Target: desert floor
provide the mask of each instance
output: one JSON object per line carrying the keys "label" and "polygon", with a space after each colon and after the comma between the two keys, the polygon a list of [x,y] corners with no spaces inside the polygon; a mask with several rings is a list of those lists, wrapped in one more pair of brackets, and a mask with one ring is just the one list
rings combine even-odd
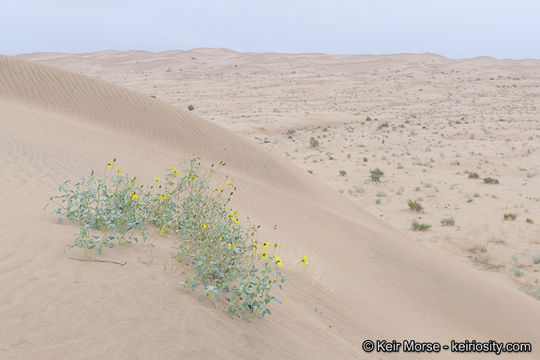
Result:
{"label": "desert floor", "polygon": [[[503,354],[500,359],[538,359],[540,311],[537,255],[540,251],[539,157],[540,131],[537,107],[540,101],[540,60],[504,61],[487,58],[450,60],[434,55],[350,56],[237,53],[223,48],[159,53],[106,51],[86,54],[30,54],[17,57],[0,56],[0,284],[0,358],[83,359],[256,359],[432,359],[434,354],[392,353],[365,354],[361,343],[367,339],[412,339],[445,343],[465,339],[532,342],[533,353]],[[227,165],[218,181],[230,180],[238,189],[232,202],[241,215],[262,226],[258,241],[279,241],[283,247],[284,268],[291,277],[279,297],[288,302],[272,306],[272,316],[249,323],[230,316],[177,286],[187,270],[170,256],[174,240],[154,234],[149,243],[106,250],[104,257],[127,265],[79,261],[83,251],[71,247],[77,226],[62,222],[42,208],[64,180],[106,170],[106,163],[116,157],[125,172],[147,181],[195,153],[208,165],[222,159]],[[412,220],[433,226],[425,231],[411,231]],[[416,200],[424,209],[418,212],[408,209],[407,200]],[[451,359],[470,355],[441,352],[436,358]],[[383,170],[379,182],[370,179],[370,170]],[[297,266],[302,254],[309,255],[309,267]],[[454,219],[454,226],[442,226],[441,219]],[[498,185],[483,182],[487,177],[498,179]],[[504,219],[504,214],[516,214],[515,220]],[[473,357],[491,359],[492,353]]]}

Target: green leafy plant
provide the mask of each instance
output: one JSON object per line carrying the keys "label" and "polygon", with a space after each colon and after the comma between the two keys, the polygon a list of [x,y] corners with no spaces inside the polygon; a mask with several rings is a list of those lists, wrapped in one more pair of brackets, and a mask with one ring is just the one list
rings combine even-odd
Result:
{"label": "green leafy plant", "polygon": [[422,211],[423,209],[423,208],[420,203],[416,201],[408,200],[408,202],[407,203],[410,209],[416,211]]}
{"label": "green leafy plant", "polygon": [[524,272],[520,269],[516,267],[512,267],[511,271],[515,277],[520,278],[524,276]]}
{"label": "green leafy plant", "polygon": [[432,227],[431,226],[431,225],[419,223],[415,220],[416,221],[413,221],[411,225],[411,229],[414,231],[425,231]]}
{"label": "green leafy plant", "polygon": [[453,218],[445,218],[441,220],[441,225],[446,226],[454,226],[455,224],[455,222]]}
{"label": "green leafy plant", "polygon": [[370,177],[372,181],[376,182],[380,182],[380,178],[384,175],[384,172],[378,168],[374,169],[376,170],[371,170],[370,173]]}
{"label": "green leafy plant", "polygon": [[390,125],[386,122],[382,123],[377,127],[377,131],[378,130],[385,128],[388,128],[389,126]]}
{"label": "green leafy plant", "polygon": [[507,213],[503,215],[505,221],[506,220],[511,220],[513,221],[517,218],[517,214],[511,213]]}
{"label": "green leafy plant", "polygon": [[[250,321],[254,316],[263,317],[270,313],[269,302],[281,302],[272,293],[276,286],[281,288],[287,276],[282,272],[283,263],[278,253],[281,246],[277,243],[257,243],[254,236],[258,228],[250,225],[241,226],[238,212],[228,207],[234,188],[229,180],[223,187],[210,188],[210,178],[225,163],[220,162],[205,172],[201,172],[199,159],[191,159],[185,163],[182,175],[173,167],[163,178],[156,177],[150,185],[140,184],[136,177],[130,177],[117,167],[115,161],[108,163],[105,175],[99,178],[93,173],[72,185],[68,180],[59,186],[60,194],[50,198],[48,204],[56,205],[55,213],[79,224],[79,230],[73,246],[82,248],[87,258],[101,255],[105,249],[137,242],[139,235],[146,242],[149,226],[154,227],[163,236],[170,233],[176,241],[174,258],[190,267],[192,272],[188,280],[179,282],[185,289],[192,291],[200,287],[202,296],[209,298],[217,308],[221,302],[225,302],[228,313]],[[309,264],[305,255],[300,262],[302,266]]]}
{"label": "green leafy plant", "polygon": [[484,183],[489,184],[499,184],[499,180],[489,177],[487,177],[483,179]]}
{"label": "green leafy plant", "polygon": [[313,148],[318,148],[319,146],[319,142],[316,138],[312,137],[310,139],[310,146]]}

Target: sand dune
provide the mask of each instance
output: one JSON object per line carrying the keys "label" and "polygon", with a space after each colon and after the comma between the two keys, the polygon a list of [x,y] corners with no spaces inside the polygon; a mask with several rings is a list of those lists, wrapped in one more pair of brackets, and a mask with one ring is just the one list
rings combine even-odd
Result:
{"label": "sand dune", "polygon": [[[16,359],[34,357],[46,359],[247,358],[335,359],[360,358],[416,359],[433,357],[407,354],[365,354],[360,347],[364,339],[411,339],[446,342],[465,339],[532,342],[534,350],[539,344],[540,308],[537,301],[517,290],[511,281],[502,281],[494,273],[477,271],[463,265],[463,261],[418,244],[294,165],[231,131],[147,96],[74,73],[2,55],[0,59],[0,176],[2,203],[0,210],[0,281],[3,285],[0,300],[0,358]],[[249,324],[213,309],[209,304],[175,286],[182,275],[168,259],[169,242],[156,242],[156,250],[139,245],[111,250],[107,257],[127,260],[127,266],[77,262],[68,258],[81,255],[65,246],[71,243],[75,228],[68,224],[58,225],[53,216],[43,212],[43,205],[64,178],[77,178],[92,169],[101,169],[113,156],[119,159],[126,171],[150,177],[196,153],[207,164],[220,159],[228,163],[225,172],[239,188],[234,206],[263,226],[260,238],[280,240],[289,253],[284,262],[292,264],[300,253],[311,255],[311,267],[305,272],[290,267],[291,277],[282,295],[288,303],[273,307],[272,317]],[[142,58],[144,53],[126,54],[125,61]],[[520,359],[537,359],[536,352],[518,355]],[[441,359],[467,355],[441,353]],[[51,61],[55,55],[38,55]],[[144,262],[152,254],[154,262]],[[88,64],[100,58],[93,55]]]}
{"label": "sand dune", "polygon": [[[540,92],[539,60],[500,60],[487,57],[453,60],[434,54],[354,55],[240,53],[224,49],[196,49],[155,53],[140,51],[107,51],[83,54],[29,54],[20,56],[101,78],[185,109],[190,104],[195,105],[194,113],[250,138],[309,172],[370,212],[426,246],[439,248],[448,255],[470,258],[469,266],[498,273],[516,282],[516,286],[540,300],[540,250],[539,227],[540,207],[538,175],[540,168],[538,153]],[[382,182],[369,181],[369,171],[378,166],[386,172]],[[416,220],[433,225],[428,232],[412,232],[410,224]],[[420,212],[408,211],[407,200],[419,201],[425,209]],[[497,186],[487,186],[481,179],[485,177],[494,177],[501,181]],[[503,216],[508,213],[517,215],[517,221],[505,221]],[[441,226],[442,219],[454,220],[455,226]],[[320,147],[310,147],[311,136],[318,140]],[[478,180],[468,178],[468,173],[478,174]]]}

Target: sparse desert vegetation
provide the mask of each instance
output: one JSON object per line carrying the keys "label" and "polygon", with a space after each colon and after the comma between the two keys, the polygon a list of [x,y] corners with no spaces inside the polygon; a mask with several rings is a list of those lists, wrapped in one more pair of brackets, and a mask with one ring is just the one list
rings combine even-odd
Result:
{"label": "sparse desert vegetation", "polygon": [[455,220],[452,218],[445,218],[441,220],[441,225],[446,226],[454,226],[455,224]]}
{"label": "sparse desert vegetation", "polygon": [[490,178],[492,177],[487,177],[483,179],[484,183],[489,184],[499,184],[499,180],[498,179]]}
{"label": "sparse desert vegetation", "polygon": [[431,228],[431,225],[422,223],[420,223],[415,220],[416,221],[413,221],[411,225],[411,229],[414,231],[425,231]]}
{"label": "sparse desert vegetation", "polygon": [[513,213],[505,213],[503,216],[504,220],[508,220],[515,221],[516,217],[517,219],[517,214]]}
{"label": "sparse desert vegetation", "polygon": [[[255,316],[262,317],[270,313],[268,306],[271,301],[280,302],[271,290],[277,285],[280,289],[286,278],[281,269],[283,261],[278,254],[280,243],[257,242],[255,236],[258,227],[241,227],[238,211],[229,208],[230,197],[234,192],[230,181],[212,191],[210,187],[210,180],[219,167],[225,166],[223,162],[213,163],[209,172],[202,174],[199,159],[190,159],[180,172],[173,166],[164,177],[155,177],[150,184],[141,184],[137,177],[130,176],[118,167],[115,160],[107,164],[108,170],[103,177],[96,177],[95,171],[72,186],[68,180],[59,186],[60,194],[50,198],[49,204],[57,206],[54,213],[79,225],[79,230],[72,246],[83,249],[87,259],[100,255],[107,249],[139,242],[139,237],[147,243],[151,225],[160,236],[169,235],[176,237],[174,259],[187,265],[192,269],[189,278],[180,282],[185,289],[192,291],[202,286],[202,296],[209,298],[217,309],[224,299],[228,313],[250,320]],[[305,255],[300,261],[303,266],[308,263]]]}
{"label": "sparse desert vegetation", "polygon": [[380,182],[381,177],[384,175],[384,172],[378,168],[374,169],[376,170],[371,170],[370,173],[370,179],[375,182]]}
{"label": "sparse desert vegetation", "polygon": [[423,209],[423,208],[420,203],[416,201],[408,200],[407,204],[408,204],[409,209],[410,209],[414,211],[422,211]]}

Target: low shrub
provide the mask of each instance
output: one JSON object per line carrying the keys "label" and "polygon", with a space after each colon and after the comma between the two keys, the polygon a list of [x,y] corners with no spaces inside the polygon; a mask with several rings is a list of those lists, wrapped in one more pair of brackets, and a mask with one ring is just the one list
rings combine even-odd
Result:
{"label": "low shrub", "polygon": [[384,174],[385,173],[378,168],[374,169],[376,170],[371,170],[370,173],[370,177],[372,181],[376,182],[380,182],[380,179]]}
{"label": "low shrub", "polygon": [[413,222],[411,225],[411,229],[414,231],[425,231],[432,227],[431,226],[431,225],[419,223],[417,221],[413,221]]}
{"label": "low shrub", "polygon": [[483,179],[484,183],[489,184],[499,184],[499,180],[489,177],[487,177]]}
{"label": "low shrub", "polygon": [[517,214],[511,213],[507,213],[503,215],[504,220],[510,220],[514,221],[517,217]]}
{"label": "low shrub", "polygon": [[454,226],[455,224],[455,222],[453,218],[446,218],[441,220],[441,225],[446,226]]}
{"label": "low shrub", "polygon": [[416,201],[408,200],[408,202],[407,203],[410,209],[416,211],[422,211],[423,209],[423,208],[420,203]]}
{"label": "low shrub", "polygon": [[[96,177],[94,172],[72,185],[69,180],[59,186],[60,194],[50,198],[48,204],[56,205],[55,213],[78,224],[80,228],[72,246],[82,248],[87,258],[99,255],[106,249],[139,241],[139,236],[146,242],[150,225],[161,235],[170,233],[176,237],[176,259],[188,265],[192,269],[190,279],[178,283],[191,292],[201,285],[202,291],[201,296],[206,296],[218,307],[220,300],[226,300],[228,313],[250,321],[254,316],[263,317],[270,313],[269,302],[280,302],[271,292],[276,286],[281,288],[286,277],[282,270],[283,263],[278,253],[281,246],[277,243],[257,243],[254,236],[258,228],[250,225],[246,227],[241,226],[237,211],[228,207],[234,189],[229,180],[224,187],[210,188],[210,178],[224,163],[220,162],[203,173],[198,159],[192,159],[186,162],[182,174],[174,167],[162,178],[156,177],[150,185],[140,184],[136,177],[130,177],[117,167],[115,161],[108,163],[104,177]],[[299,263],[306,265],[307,261],[305,255]]]}

